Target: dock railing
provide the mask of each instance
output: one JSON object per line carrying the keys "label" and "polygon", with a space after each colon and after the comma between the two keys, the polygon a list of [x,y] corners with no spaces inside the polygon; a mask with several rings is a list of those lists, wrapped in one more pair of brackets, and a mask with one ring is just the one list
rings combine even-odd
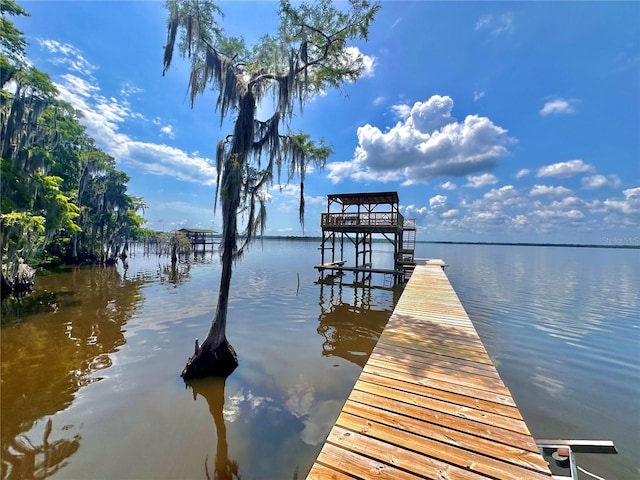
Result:
{"label": "dock railing", "polygon": [[398,212],[346,212],[342,213],[321,213],[321,227],[357,226],[370,227],[389,226],[402,228],[405,221],[404,217]]}
{"label": "dock railing", "polygon": [[414,218],[404,218],[403,225],[404,228],[416,229],[416,219]]}

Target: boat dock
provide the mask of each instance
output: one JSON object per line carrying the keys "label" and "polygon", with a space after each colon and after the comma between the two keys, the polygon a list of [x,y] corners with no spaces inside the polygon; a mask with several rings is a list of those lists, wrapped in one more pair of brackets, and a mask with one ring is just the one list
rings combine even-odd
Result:
{"label": "boat dock", "polygon": [[214,245],[219,244],[219,240],[218,240],[213,236],[217,233],[215,230],[199,228],[182,228],[177,231],[183,234],[191,240],[192,246],[203,245],[203,246],[210,245]]}
{"label": "boat dock", "polygon": [[[403,283],[413,269],[416,237],[415,219],[405,218],[400,212],[399,198],[397,192],[368,192],[366,193],[351,193],[331,194],[327,196],[327,212],[321,214],[322,241],[319,248],[321,252],[321,263],[314,266],[318,271],[322,281],[326,270],[332,275],[353,271],[356,283],[374,273],[380,273],[393,279],[394,284]],[[393,246],[393,268],[374,268],[372,263],[374,238],[378,241],[390,242]],[[345,266],[345,244],[354,246],[354,266]]]}
{"label": "boat dock", "polygon": [[552,475],[517,407],[509,391],[500,378],[475,329],[445,274],[442,260],[431,260],[425,265],[416,266],[387,324],[308,475],[308,479],[471,479],[551,479]]}

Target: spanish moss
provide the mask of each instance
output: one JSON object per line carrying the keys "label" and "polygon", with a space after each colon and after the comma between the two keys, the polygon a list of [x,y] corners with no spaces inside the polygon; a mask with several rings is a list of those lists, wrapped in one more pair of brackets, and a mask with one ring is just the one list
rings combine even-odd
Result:
{"label": "spanish moss", "polygon": [[[253,48],[246,48],[241,38],[225,36],[216,23],[214,15],[221,13],[211,2],[202,0],[169,0],[168,34],[164,54],[164,75],[171,64],[178,29],[182,31],[182,39],[179,45],[181,55],[191,60],[188,92],[192,107],[196,98],[210,87],[218,93],[216,108],[223,126],[225,120],[232,120],[233,132],[216,145],[216,165],[217,171],[214,210],[221,201],[223,226],[221,250],[223,268],[218,306],[207,338],[189,361],[183,376],[199,375],[202,369],[194,364],[217,358],[236,358],[228,350],[225,334],[227,303],[233,263],[238,260],[256,237],[264,235],[267,220],[266,193],[277,177],[279,184],[283,167],[287,169],[286,184],[299,178],[299,222],[304,228],[304,181],[306,170],[311,163],[322,168],[333,150],[321,140],[316,144],[308,135],[291,132],[290,127],[296,105],[301,111],[309,96],[357,78],[362,71],[362,60],[346,54],[347,39],[364,39],[379,7],[364,0],[351,0],[348,14],[336,9],[330,0],[293,6],[286,0],[281,0],[280,13],[281,26],[276,36],[264,35]],[[255,115],[267,91],[274,94],[274,112],[267,120],[258,120]],[[238,218],[244,223],[242,246],[238,245],[239,233]]]}

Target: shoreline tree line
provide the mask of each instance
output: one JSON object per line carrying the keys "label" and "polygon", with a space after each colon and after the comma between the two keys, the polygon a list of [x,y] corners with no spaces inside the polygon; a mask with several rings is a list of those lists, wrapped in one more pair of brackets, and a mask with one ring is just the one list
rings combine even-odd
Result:
{"label": "shoreline tree line", "polygon": [[142,227],[144,220],[139,214],[146,207],[143,199],[127,193],[128,175],[116,168],[116,160],[97,147],[80,122],[82,113],[57,97],[58,91],[48,75],[30,64],[26,55],[27,42],[23,32],[17,29],[10,18],[30,14],[13,0],[0,0],[0,162],[0,246],[2,253],[2,295],[28,290],[33,283],[36,265],[61,263],[115,263],[119,255],[126,255],[128,241],[145,239],[156,233]]}

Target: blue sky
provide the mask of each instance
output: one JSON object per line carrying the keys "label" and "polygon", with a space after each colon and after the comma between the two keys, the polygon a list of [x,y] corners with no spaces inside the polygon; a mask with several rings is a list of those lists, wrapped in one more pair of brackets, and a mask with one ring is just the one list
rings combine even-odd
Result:
{"label": "blue sky", "polygon": [[[320,213],[326,209],[326,194],[347,192],[398,191],[404,216],[416,218],[419,240],[628,244],[640,244],[640,2],[384,2],[365,42],[354,44],[366,58],[367,69],[362,79],[314,99],[293,121],[293,128],[326,140],[335,149],[324,170],[307,173],[305,235],[320,235]],[[144,197],[148,206],[146,227],[164,231],[185,226],[221,229],[219,212],[214,217],[215,165],[215,143],[231,131],[229,124],[220,125],[215,92],[198,98],[192,110],[187,95],[188,65],[177,60],[163,78],[162,57],[166,36],[164,2],[22,1],[31,17],[13,19],[29,40],[28,57],[35,66],[50,74],[64,99],[85,113],[82,122],[101,148],[117,160],[118,168],[130,175],[129,193]],[[225,16],[222,26],[228,34],[244,36],[248,43],[277,27],[277,2],[219,2]],[[267,235],[302,235],[297,213],[298,188],[295,184],[271,189]]]}

